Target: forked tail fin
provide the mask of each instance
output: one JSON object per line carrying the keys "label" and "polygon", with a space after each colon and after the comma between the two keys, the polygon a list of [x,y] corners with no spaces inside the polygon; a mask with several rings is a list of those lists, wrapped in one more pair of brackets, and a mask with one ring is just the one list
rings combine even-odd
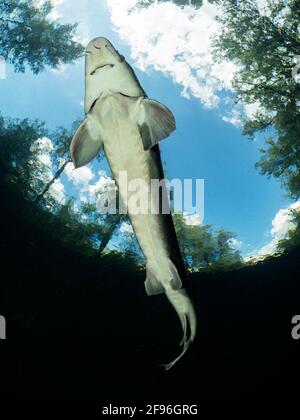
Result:
{"label": "forked tail fin", "polygon": [[168,364],[163,365],[166,370],[170,369],[185,353],[191,343],[194,339],[196,334],[197,320],[193,304],[186,291],[182,286],[182,282],[175,264],[168,258],[159,265],[152,261],[147,263],[147,275],[145,284],[145,288],[148,295],[154,295],[162,293],[164,292],[177,313],[180,320],[183,332],[183,337],[180,343],[183,347],[179,356],[174,360]]}
{"label": "forked tail fin", "polygon": [[194,339],[196,334],[197,320],[195,310],[192,302],[187,293],[185,289],[176,290],[169,288],[165,290],[166,296],[176,311],[180,320],[183,332],[183,337],[180,343],[183,347],[180,355],[171,362],[163,365],[167,371],[174,366],[177,361],[183,356]]}

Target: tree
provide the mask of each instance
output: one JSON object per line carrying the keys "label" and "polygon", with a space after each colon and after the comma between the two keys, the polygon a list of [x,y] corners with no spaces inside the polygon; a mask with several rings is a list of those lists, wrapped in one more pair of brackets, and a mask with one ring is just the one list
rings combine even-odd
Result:
{"label": "tree", "polygon": [[0,163],[1,171],[8,181],[11,182],[17,183],[22,191],[27,194],[28,190],[31,191],[31,189],[29,181],[32,168],[30,164],[30,159],[32,155],[32,145],[37,139],[42,137],[47,136],[48,132],[45,128],[44,123],[39,121],[31,121],[27,119],[21,120],[4,119],[0,114],[0,142],[1,146]]}
{"label": "tree", "polygon": [[101,242],[99,248],[99,253],[102,254],[105,249],[112,238],[115,232],[120,226],[122,222],[123,216],[117,213],[115,214],[111,214],[107,215],[104,219],[104,221],[102,224],[102,231]]}
{"label": "tree", "polygon": [[51,157],[53,165],[55,169],[55,173],[43,187],[43,188],[37,195],[35,201],[38,203],[43,199],[50,189],[53,184],[58,180],[64,171],[67,165],[72,162],[69,149],[72,138],[77,129],[80,124],[80,120],[76,120],[72,125],[71,131],[68,130],[62,127],[59,128],[55,131],[50,134],[53,146],[53,149],[51,153]]}
{"label": "tree", "polygon": [[[130,221],[126,215],[126,218],[121,224],[118,231],[120,238],[118,245],[119,252],[127,256],[132,258],[134,262],[140,265],[145,265],[145,258],[135,235]],[[118,236],[117,239],[118,241]]]}
{"label": "tree", "polygon": [[187,224],[185,219],[181,213],[174,213],[173,218],[181,252],[183,256],[185,264],[193,270],[214,269],[227,269],[241,266],[242,260],[237,250],[232,247],[231,242],[235,235],[231,232],[221,229],[216,233],[213,232],[210,225],[193,225]]}
{"label": "tree", "polygon": [[[25,197],[29,197],[33,200],[43,192],[43,197],[47,195],[47,204],[57,205],[56,201],[54,191],[50,189],[56,180],[57,173],[53,180],[53,173],[55,158],[52,159],[52,155],[56,152],[49,137],[51,136],[51,132],[45,128],[45,124],[37,119],[36,121],[12,119],[0,117],[0,135],[1,153],[0,157],[1,171],[7,182],[17,184],[19,189]],[[56,135],[62,134],[60,130],[57,130]]]}
{"label": "tree", "polygon": [[[25,196],[29,196],[37,202],[38,202],[47,195],[48,202],[50,198],[49,191],[67,164],[63,163],[60,167],[61,160],[70,161],[68,149],[71,137],[71,133],[64,129],[59,129],[53,132],[46,129],[44,123],[38,120],[32,121],[25,119],[23,120],[4,118],[0,115],[0,135],[1,153],[0,157],[1,171],[8,182],[18,183],[20,189]],[[53,177],[52,170],[56,172]]]}
{"label": "tree", "polygon": [[67,165],[73,161],[71,159],[67,159],[69,160],[64,161],[61,166],[55,173],[51,180],[47,183],[41,193],[36,196],[35,202],[38,203],[44,198],[46,194],[50,189],[53,184],[58,180],[64,171]]}
{"label": "tree", "polygon": [[[120,226],[122,222],[126,220],[127,215],[122,215],[118,213],[114,214],[110,214],[104,215],[99,212],[95,203],[84,203],[81,208],[81,213],[86,221],[88,221],[94,225],[95,229],[94,234],[98,244],[98,253],[102,254],[105,249],[112,238],[114,234]],[[98,193],[101,194],[101,192]]]}
{"label": "tree", "polygon": [[289,228],[288,236],[285,238],[279,241],[277,245],[277,251],[280,253],[285,253],[289,252],[300,245],[300,211],[294,210],[292,211],[293,219],[293,225],[290,230]]}
{"label": "tree", "polygon": [[83,223],[78,220],[76,212],[74,210],[74,199],[68,198],[65,203],[57,208],[54,221],[55,225],[55,229],[53,229],[53,234],[55,238],[60,238],[61,242],[68,246],[81,252],[83,252],[89,255],[94,255],[95,251],[93,238],[95,227],[93,224],[87,222]]}
{"label": "tree", "polygon": [[[200,8],[203,4],[203,0],[157,0],[158,3],[171,2],[181,7],[184,6],[188,5],[192,6],[196,8]],[[138,7],[141,8],[148,7],[156,2],[154,1],[156,0],[139,0],[138,3]],[[211,3],[215,3],[220,0],[208,0],[210,4]]]}
{"label": "tree", "polygon": [[[120,233],[120,229],[123,224],[130,224],[129,219],[127,214],[121,214],[118,212],[119,206],[119,200],[118,191],[115,190],[115,183],[113,182],[108,188],[106,187],[96,192],[96,203],[84,203],[81,207],[81,212],[84,218],[85,219],[91,221],[96,226],[95,235],[99,244],[98,249],[98,253],[101,255],[105,250],[112,238]],[[125,253],[138,254],[138,248],[136,245],[136,239],[132,240],[130,233],[126,232],[126,239],[125,241],[120,238],[118,248]],[[110,208],[110,202],[114,208],[115,207],[116,212],[103,214],[97,206],[97,200],[103,195],[105,199],[105,206]]]}
{"label": "tree", "polygon": [[61,24],[56,21],[51,21],[49,15],[54,7],[50,1],[46,1],[40,6],[33,0],[8,0],[0,2],[0,53],[8,62],[13,64],[16,72],[24,72],[27,64],[35,75],[44,70],[46,66],[57,67],[63,63],[71,63],[83,54],[84,49],[82,45],[74,41],[73,37],[78,24]]}
{"label": "tree", "polygon": [[300,85],[292,74],[295,64],[293,60],[300,52],[299,24],[300,16],[300,0],[267,0],[264,14],[258,7],[258,2],[251,0],[239,0],[233,1],[223,0],[223,13],[218,19],[222,26],[222,30],[215,40],[215,60],[231,60],[240,66],[234,80],[234,87],[237,94],[236,101],[246,104],[257,104],[258,110],[253,117],[244,116],[244,134],[254,137],[255,133],[262,132],[269,129],[270,135],[266,142],[266,148],[261,149],[261,159],[256,165],[262,174],[279,178],[291,197],[297,199],[300,195],[300,107]]}

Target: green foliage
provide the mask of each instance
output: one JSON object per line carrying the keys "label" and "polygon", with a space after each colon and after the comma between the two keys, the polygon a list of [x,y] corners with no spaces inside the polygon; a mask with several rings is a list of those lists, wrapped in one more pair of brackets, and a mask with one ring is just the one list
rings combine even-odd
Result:
{"label": "green foliage", "polygon": [[4,119],[0,114],[0,140],[1,148],[0,161],[1,171],[10,182],[18,183],[23,192],[32,190],[29,184],[30,174],[32,169],[30,163],[32,155],[32,144],[39,138],[47,135],[48,133],[43,123],[39,121],[31,121],[27,119],[23,120],[18,120]]}
{"label": "green foliage", "polygon": [[[118,211],[114,214],[109,213],[105,215],[101,214],[97,209],[96,205],[92,203],[84,203],[81,208],[80,212],[81,216],[94,225],[94,239],[98,245],[98,251],[99,255],[112,252],[111,248],[108,252],[108,247],[113,239],[117,244],[117,249],[121,254],[129,256],[137,263],[142,263],[144,260],[143,256],[137,241],[135,235],[130,233],[120,232],[120,228],[123,222],[130,225],[130,221],[128,215],[124,214],[119,214]],[[118,197],[117,196],[116,209],[119,207]]]}
{"label": "green foliage", "polygon": [[[36,198],[36,202],[39,202],[46,197],[50,189],[54,182],[60,178],[66,167],[71,161],[70,150],[70,144],[74,134],[82,121],[76,120],[72,125],[71,131],[65,128],[61,127],[50,133],[51,141],[53,146],[53,150],[49,154],[53,168],[55,172],[51,179],[45,184],[40,185],[40,187],[36,186],[35,190],[37,194]],[[100,160],[103,155],[98,155],[98,160]],[[35,167],[36,171],[39,169]]]}
{"label": "green foliage", "polygon": [[48,18],[54,6],[47,0],[41,7],[37,7],[34,0],[8,0],[0,2],[0,55],[4,56],[8,62],[13,64],[16,72],[24,72],[27,64],[35,75],[44,70],[46,66],[56,67],[63,63],[71,63],[83,54],[84,49],[82,45],[74,41],[73,38],[77,24],[61,24],[57,22],[53,22]]}
{"label": "green foliage", "polygon": [[287,253],[300,246],[300,212],[295,210],[291,213],[293,213],[293,227],[289,230],[288,237],[279,241],[278,245],[277,246],[277,250],[281,253]]}
{"label": "green foliage", "polygon": [[[82,249],[91,254],[102,253],[124,220],[128,220],[127,216],[116,214],[101,215],[97,210],[95,203],[85,203],[79,211],[74,209],[74,200],[70,198],[64,203],[60,204],[49,192],[52,185],[59,177],[70,160],[69,147],[74,131],[78,125],[77,120],[70,131],[61,127],[54,131],[45,130],[44,123],[38,121],[5,119],[0,116],[0,139],[1,151],[0,158],[1,176],[11,188],[15,186],[25,199],[29,198],[37,203],[34,218],[41,207],[46,211],[39,214],[49,218],[42,222],[45,226],[49,226],[54,235],[61,237],[66,245],[78,249]],[[134,254],[135,248],[132,239],[122,251]],[[51,160],[51,167],[41,159],[41,153],[46,155]],[[39,143],[42,138],[52,146],[45,150],[44,145]]]}
{"label": "green foliage", "polygon": [[52,215],[51,219],[54,224],[53,229],[54,238],[60,238],[61,243],[70,248],[75,249],[80,252],[81,248],[85,254],[91,255],[94,253],[91,239],[94,232],[93,227],[88,223],[81,223],[77,220],[76,215],[74,209],[74,203],[73,199],[69,199],[66,203],[60,206],[56,206],[57,210],[54,217]]}
{"label": "green foliage", "polygon": [[[199,8],[202,6],[203,2],[202,0],[158,0],[158,3],[171,2],[181,7],[183,7],[189,5],[194,7],[195,8]],[[142,8],[148,7],[155,3],[155,0],[139,0],[137,4],[137,7]],[[216,3],[220,0],[209,0],[209,3]]]}
{"label": "green foliage", "polygon": [[214,53],[217,60],[229,60],[238,64],[240,68],[234,79],[234,87],[237,93],[237,102],[249,104],[258,103],[259,111],[252,117],[244,117],[244,134],[254,137],[255,133],[273,128],[272,136],[266,142],[267,147],[261,150],[261,158],[257,165],[261,173],[279,178],[291,197],[297,199],[300,195],[300,148],[299,144],[300,132],[300,84],[292,77],[293,63],[293,57],[300,54],[299,22],[300,18],[300,0],[267,0],[268,13],[261,14],[255,1],[251,0],[235,1],[226,0],[222,2],[224,12],[219,20],[222,25],[222,31],[215,41]]}
{"label": "green foliage", "polygon": [[179,213],[173,215],[175,227],[182,255],[187,266],[196,271],[201,270],[212,270],[216,269],[220,270],[238,268],[242,265],[242,260],[237,250],[233,249],[230,245],[230,241],[235,235],[231,232],[221,229],[214,234],[210,225],[190,225],[186,224],[183,215]]}
{"label": "green foliage", "polygon": [[120,213],[103,215],[98,212],[96,205],[93,203],[84,203],[81,208],[80,212],[83,218],[87,221],[94,226],[94,236],[96,240],[99,244],[98,249],[99,254],[102,254],[113,237],[115,232],[120,226],[123,220],[125,220],[125,215],[118,214]]}

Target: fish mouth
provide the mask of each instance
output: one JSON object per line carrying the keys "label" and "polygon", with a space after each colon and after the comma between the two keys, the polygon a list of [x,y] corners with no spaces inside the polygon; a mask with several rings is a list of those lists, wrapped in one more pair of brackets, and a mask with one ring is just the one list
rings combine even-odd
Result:
{"label": "fish mouth", "polygon": [[107,63],[96,67],[90,74],[91,76],[95,74],[98,70],[106,68],[111,68],[115,67],[115,65],[110,63]]}

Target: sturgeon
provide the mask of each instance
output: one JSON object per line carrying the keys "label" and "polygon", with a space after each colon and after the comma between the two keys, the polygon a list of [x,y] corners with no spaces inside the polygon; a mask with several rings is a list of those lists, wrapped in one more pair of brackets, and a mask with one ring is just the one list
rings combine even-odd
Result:
{"label": "sturgeon", "polygon": [[120,174],[126,172],[128,181],[139,179],[150,186],[152,180],[164,180],[164,175],[158,142],[167,137],[177,128],[172,111],[158,101],[149,99],[140,84],[133,70],[123,57],[106,38],[100,37],[91,41],[86,48],[85,77],[85,99],[84,104],[85,118],[72,139],[70,151],[76,169],[89,163],[103,148],[119,192],[120,200],[126,200],[128,214],[135,234],[146,261],[146,274],[145,287],[147,295],[165,294],[177,313],[181,323],[183,334],[181,354],[164,367],[169,370],[185,353],[196,334],[196,314],[191,300],[184,286],[186,273],[179,247],[171,214],[166,214],[160,209],[154,215],[151,209],[151,199],[147,201],[148,211],[138,214],[131,203],[133,192],[126,191],[127,197],[120,185]]}

